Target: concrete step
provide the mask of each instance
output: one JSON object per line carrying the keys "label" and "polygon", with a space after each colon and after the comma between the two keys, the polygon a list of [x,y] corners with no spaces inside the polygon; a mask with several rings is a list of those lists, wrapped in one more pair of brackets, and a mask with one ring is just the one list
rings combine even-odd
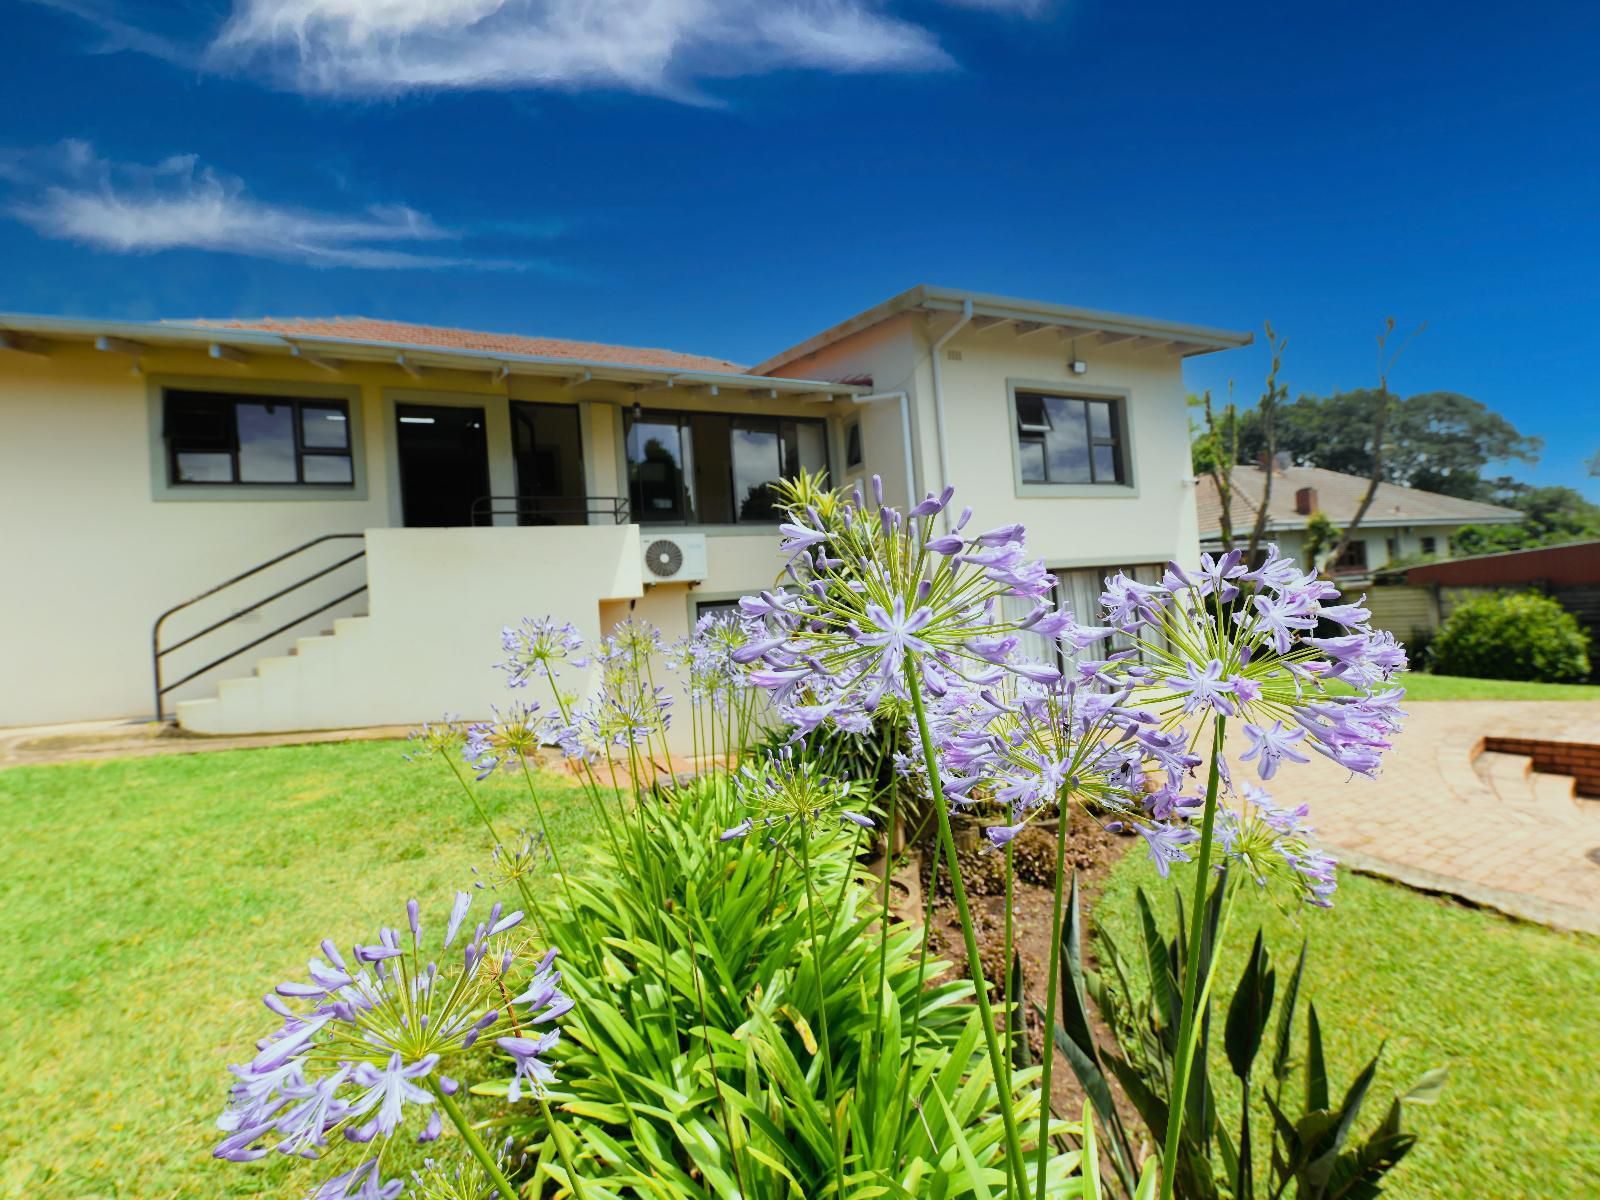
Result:
{"label": "concrete step", "polygon": [[1532,758],[1527,756],[1494,752],[1485,752],[1478,755],[1473,765],[1477,775],[1504,799],[1521,798],[1532,795],[1528,780],[1532,772]]}
{"label": "concrete step", "polygon": [[1576,781],[1573,777],[1534,771],[1531,776],[1532,789],[1536,798],[1546,802],[1573,805],[1577,803]]}

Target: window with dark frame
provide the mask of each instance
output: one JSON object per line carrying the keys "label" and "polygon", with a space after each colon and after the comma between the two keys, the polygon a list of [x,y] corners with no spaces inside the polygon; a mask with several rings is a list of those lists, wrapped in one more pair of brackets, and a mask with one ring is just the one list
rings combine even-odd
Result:
{"label": "window with dark frame", "polygon": [[1016,429],[1020,475],[1022,483],[1115,485],[1127,483],[1121,404],[1118,400],[1081,397],[1020,390],[1015,393]]}
{"label": "window with dark frame", "polygon": [[1365,540],[1351,540],[1329,568],[1334,571],[1352,571],[1365,570],[1367,566],[1367,545]]}
{"label": "window with dark frame", "polygon": [[1431,555],[1437,552],[1437,541],[1435,537],[1431,536],[1423,536],[1420,540],[1421,553]]}
{"label": "window with dark frame", "polygon": [[797,476],[801,470],[818,471],[827,468],[826,422],[821,419],[642,409],[636,413],[624,409],[624,441],[632,514],[640,524],[707,524],[776,523],[780,518],[771,485]]}
{"label": "window with dark frame", "polygon": [[351,486],[355,484],[348,404],[343,400],[168,389],[163,394],[163,431],[169,484],[176,486]]}
{"label": "window with dark frame", "polygon": [[847,470],[854,470],[863,466],[864,458],[861,427],[861,422],[857,420],[852,422],[847,426],[846,433],[845,464]]}

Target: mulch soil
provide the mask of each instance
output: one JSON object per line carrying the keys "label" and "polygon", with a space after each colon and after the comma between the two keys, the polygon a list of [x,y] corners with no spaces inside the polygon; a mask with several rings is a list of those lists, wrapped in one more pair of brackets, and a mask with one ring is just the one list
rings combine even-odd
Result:
{"label": "mulch soil", "polygon": [[[1027,1029],[1035,1060],[1040,1061],[1048,1043],[1055,1054],[1051,1092],[1053,1110],[1064,1119],[1078,1120],[1086,1097],[1065,1057],[1046,1039],[1043,1019],[1032,1005],[1044,1006],[1048,981],[1057,832],[1054,822],[1037,824],[1024,831],[1012,842],[1016,871],[1013,902],[1013,948],[1021,959],[1027,1003]],[[1005,909],[1005,854],[984,842],[976,824],[956,830],[958,853],[973,915],[984,974],[997,1004],[1008,967],[1004,951]],[[1082,938],[1085,967],[1098,969],[1090,928],[1094,912],[1112,868],[1130,848],[1131,839],[1108,832],[1080,814],[1068,828],[1066,871],[1076,872],[1083,929]],[[942,861],[929,948],[960,972],[967,971],[967,958],[958,916]],[[930,835],[911,848],[918,894],[925,898],[937,847]],[[1141,1120],[1114,1080],[1110,1081],[1113,1096],[1129,1129],[1143,1128]],[[1114,1046],[1114,1038],[1091,1005],[1091,1026],[1100,1045]],[[923,914],[908,911],[914,898],[907,887],[902,893],[902,915],[920,924]]]}

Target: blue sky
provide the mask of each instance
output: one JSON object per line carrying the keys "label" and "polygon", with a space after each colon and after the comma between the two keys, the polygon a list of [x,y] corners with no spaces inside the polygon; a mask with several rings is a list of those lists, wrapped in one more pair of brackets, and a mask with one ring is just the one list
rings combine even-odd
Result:
{"label": "blue sky", "polygon": [[[1291,338],[1283,376],[1294,394],[1372,385],[1381,320],[1428,324],[1390,379],[1397,391],[1461,390],[1548,443],[1529,479],[1600,492],[1583,463],[1600,448],[1600,75],[1600,7],[1568,3],[1476,4],[1213,5],[1033,0],[605,0],[27,0],[11,7],[0,65],[0,310],[126,317],[353,314],[650,345],[754,361],[910,285],[924,281],[1258,331],[1266,318]],[[1265,364],[1260,348],[1190,361],[1188,384],[1256,396]]]}

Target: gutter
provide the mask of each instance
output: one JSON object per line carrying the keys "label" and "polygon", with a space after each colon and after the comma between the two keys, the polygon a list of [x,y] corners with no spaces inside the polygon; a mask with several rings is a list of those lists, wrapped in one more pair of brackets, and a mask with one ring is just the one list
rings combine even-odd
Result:
{"label": "gutter", "polygon": [[[963,300],[960,318],[933,343],[930,350],[932,373],[932,383],[940,474],[940,491],[950,486],[950,476],[940,354],[943,349],[973,318],[973,304],[971,298]],[[947,506],[943,513],[943,523],[946,534],[951,530],[951,517]]]}
{"label": "gutter", "polygon": [[858,406],[896,398],[899,403],[903,440],[904,467],[907,491],[907,510],[917,503],[916,496],[917,488],[914,473],[913,447],[908,393],[904,390],[853,396],[851,401]]}

